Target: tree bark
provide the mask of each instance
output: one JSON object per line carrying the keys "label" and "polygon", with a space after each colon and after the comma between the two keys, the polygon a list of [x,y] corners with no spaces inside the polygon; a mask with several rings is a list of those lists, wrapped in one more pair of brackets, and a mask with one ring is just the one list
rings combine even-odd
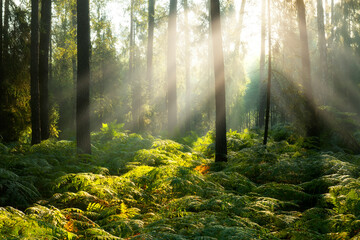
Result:
{"label": "tree bark", "polygon": [[78,153],[82,153],[91,154],[90,135],[90,112],[89,108],[90,102],[89,96],[90,92],[90,50],[91,46],[90,39],[90,28],[89,5],[89,0],[77,0],[77,50],[78,54],[77,57],[78,62],[77,75],[77,95],[76,110],[76,137],[77,143]]}
{"label": "tree bark", "polygon": [[190,125],[191,119],[191,109],[190,100],[191,96],[190,75],[190,63],[191,59],[190,52],[189,46],[190,48],[189,33],[188,10],[188,0],[184,0],[184,8],[185,20],[184,18],[185,24],[185,77],[186,87],[185,118],[185,132],[187,132],[191,131],[191,123]]}
{"label": "tree bark", "polygon": [[39,39],[38,35],[39,31],[39,4],[38,0],[31,0],[31,61],[30,65],[31,81],[31,111],[32,133],[32,139],[31,144],[37,144],[41,142],[40,114],[40,103],[39,80]]}
{"label": "tree bark", "polygon": [[271,45],[272,47],[271,40],[272,36],[271,35],[272,31],[271,30],[271,4],[270,0],[268,0],[268,49],[268,66],[267,87],[266,104],[265,123],[265,127],[263,144],[265,145],[267,144],[268,136],[269,123],[270,113],[270,109],[271,89],[271,81],[272,65],[272,61],[271,56],[272,58],[272,54]]}
{"label": "tree bark", "polygon": [[167,76],[168,80],[167,93],[167,99],[168,121],[168,133],[170,136],[175,134],[177,126],[177,105],[176,72],[176,37],[177,39],[176,33],[177,19],[176,21],[177,15],[177,0],[170,0],[170,7],[168,25],[168,38],[167,61]]}
{"label": "tree bark", "polygon": [[40,110],[41,132],[41,139],[43,140],[48,139],[50,134],[49,129],[49,100],[48,93],[49,71],[49,50],[51,31],[51,0],[42,0],[41,5],[41,11],[40,34],[40,38],[39,61],[39,72],[40,94]]}
{"label": "tree bark", "polygon": [[262,0],[261,21],[261,43],[260,64],[260,69],[259,90],[259,126],[261,129],[264,125],[265,111],[265,88],[264,84],[265,74],[265,45],[266,25],[265,21],[266,9],[266,1]]}
{"label": "tree bark", "polygon": [[213,54],[214,65],[215,81],[215,109],[216,113],[215,126],[216,130],[215,145],[215,162],[227,162],[227,153],[226,130],[226,113],[225,90],[225,82],[224,63],[223,48],[221,28],[220,11],[220,5],[219,0],[211,0],[211,22]]}
{"label": "tree bark", "polygon": [[316,108],[313,96],[311,81],[311,70],[309,50],[308,43],[308,37],[306,23],[305,6],[303,0],[296,0],[297,9],[298,15],[298,24],[300,35],[301,52],[302,70],[302,75],[304,91],[305,100],[305,109],[309,112],[305,116],[306,135],[310,137],[318,136],[318,128],[317,123]]}

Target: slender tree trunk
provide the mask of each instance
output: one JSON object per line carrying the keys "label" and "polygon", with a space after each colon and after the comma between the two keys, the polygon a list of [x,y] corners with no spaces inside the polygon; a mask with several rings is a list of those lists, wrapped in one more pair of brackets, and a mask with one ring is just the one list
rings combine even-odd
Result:
{"label": "slender tree trunk", "polygon": [[272,52],[271,48],[272,46],[271,42],[272,38],[271,33],[272,33],[271,28],[271,4],[270,0],[268,0],[268,49],[268,66],[267,87],[266,104],[265,123],[265,127],[263,144],[266,145],[267,143],[269,126],[270,110],[271,89],[271,81],[272,65],[272,61],[271,56],[272,58]]}
{"label": "slender tree trunk", "polygon": [[170,7],[168,25],[168,39],[167,62],[167,74],[168,82],[167,99],[168,121],[168,131],[169,135],[174,135],[177,127],[177,100],[176,77],[176,33],[177,19],[176,21],[177,15],[177,0],[170,0]]}
{"label": "slender tree trunk", "polygon": [[40,110],[41,132],[41,139],[43,140],[48,139],[50,134],[49,131],[49,101],[48,92],[49,70],[49,50],[51,30],[51,0],[41,0],[41,11],[40,34],[40,38],[39,61],[39,72],[40,94]]}
{"label": "slender tree trunk", "polygon": [[134,132],[138,132],[139,130],[139,117],[138,113],[137,96],[139,94],[139,90],[134,76],[134,0],[131,0],[130,19],[130,39],[129,44],[130,42],[129,51],[129,80],[131,84],[132,98],[132,128]]}
{"label": "slender tree trunk", "polygon": [[31,111],[32,133],[32,144],[36,144],[40,143],[41,139],[40,118],[40,102],[39,81],[39,77],[38,72],[39,68],[39,39],[38,35],[39,31],[39,22],[38,18],[39,12],[39,4],[38,0],[32,0],[31,3],[31,62],[30,66],[31,78]]}
{"label": "slender tree trunk", "polygon": [[148,32],[147,53],[147,76],[148,92],[148,96],[149,104],[153,97],[153,48],[154,28],[154,24],[155,4],[155,0],[149,0],[148,3]]}
{"label": "slender tree trunk", "polygon": [[265,107],[265,88],[264,84],[265,76],[265,45],[266,25],[265,21],[266,9],[266,1],[262,0],[261,22],[261,43],[260,64],[260,70],[259,91],[259,126],[261,129],[264,125]]}
{"label": "slender tree trunk", "polygon": [[191,109],[190,100],[191,96],[190,75],[190,63],[191,59],[190,52],[189,30],[188,15],[188,0],[184,0],[184,8],[185,20],[184,18],[185,24],[185,75],[186,87],[185,118],[185,132],[187,132],[191,131],[191,124],[190,126],[191,120],[190,122],[191,116]]}
{"label": "slender tree trunk", "polygon": [[[0,0],[0,89],[1,93],[0,100],[1,101],[0,104],[3,104],[3,100],[4,88],[3,90],[4,85],[3,66],[3,0]],[[3,127],[2,123],[0,123],[1,127],[0,131],[2,131]],[[1,110],[0,113],[2,112]],[[2,120],[1,122],[3,122]]]}
{"label": "slender tree trunk", "polygon": [[209,88],[207,95],[205,96],[207,99],[207,103],[206,110],[208,125],[210,129],[211,126],[214,106],[213,97],[215,93],[212,90],[214,85],[213,78],[213,71],[214,71],[211,66],[213,65],[213,58],[212,45],[211,34],[212,36],[211,27],[211,16],[210,18],[211,13],[210,0],[207,1],[209,17],[208,45],[208,63],[207,61],[208,67],[208,79],[207,84],[208,90]]}
{"label": "slender tree trunk", "polygon": [[9,40],[9,23],[10,13],[10,9],[9,4],[10,6],[10,0],[5,0],[4,7],[4,20],[3,37],[3,53],[5,60],[4,62],[6,62],[8,56]]}
{"label": "slender tree trunk", "polygon": [[308,43],[308,39],[306,23],[305,6],[303,0],[296,0],[298,15],[298,24],[300,35],[301,52],[302,66],[302,75],[303,83],[305,98],[305,107],[308,112],[305,117],[305,124],[306,128],[307,136],[318,136],[318,128],[317,123],[316,108],[313,96],[311,81],[311,71],[309,50]]}
{"label": "slender tree trunk", "polygon": [[78,61],[77,76],[77,85],[76,120],[76,137],[77,143],[78,153],[82,153],[91,154],[90,133],[90,101],[89,97],[90,93],[90,52],[91,48],[90,37],[90,28],[89,5],[89,0],[77,0],[77,50],[78,54],[77,57]]}
{"label": "slender tree trunk", "polygon": [[[2,88],[3,84],[3,0],[0,0],[0,85],[1,93],[3,93],[4,92]],[[2,100],[2,95],[0,99]]]}
{"label": "slender tree trunk", "polygon": [[223,48],[221,28],[220,11],[220,5],[219,0],[211,0],[211,21],[212,37],[214,61],[215,87],[216,122],[215,155],[215,162],[222,162],[227,161],[227,153],[226,130],[226,113],[225,90],[225,82],[224,63]]}
{"label": "slender tree trunk", "polygon": [[[69,119],[66,120],[68,127],[70,127],[74,132],[76,128],[76,104],[73,103],[73,101],[69,100],[70,109],[68,109],[64,110],[67,112],[69,111],[70,112]],[[74,53],[71,58],[72,65],[72,71],[73,83],[75,87],[77,83],[77,53]],[[71,27],[70,29],[76,30],[77,28],[77,19],[76,6],[70,5],[70,6],[72,14],[71,19]],[[75,38],[73,40],[76,44],[77,40],[77,36],[72,36]],[[74,89],[74,96],[76,96],[76,89]],[[65,33],[68,30],[64,29]]]}
{"label": "slender tree trunk", "polygon": [[321,103],[324,104],[325,102],[324,98],[325,93],[322,89],[327,85],[326,83],[328,80],[328,72],[327,55],[327,51],[325,35],[324,16],[324,12],[322,2],[322,0],[317,0],[317,15],[318,35],[318,47],[320,55],[320,61],[322,80],[321,78],[323,87],[320,89],[321,93],[320,95]]}
{"label": "slender tree trunk", "polygon": [[335,21],[334,14],[334,0],[331,0],[331,43],[333,42],[335,37],[334,34],[334,22],[335,24],[334,19]]}
{"label": "slender tree trunk", "polygon": [[244,18],[246,2],[248,0],[242,0],[241,3],[239,16],[239,20],[237,26],[238,37],[239,36],[236,40],[235,49],[235,50],[238,54],[239,50],[241,41],[241,37],[243,26],[243,18]]}

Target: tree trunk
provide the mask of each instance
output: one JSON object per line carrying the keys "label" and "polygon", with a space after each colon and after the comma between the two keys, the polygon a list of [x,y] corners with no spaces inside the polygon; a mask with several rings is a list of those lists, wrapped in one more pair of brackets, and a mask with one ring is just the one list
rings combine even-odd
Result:
{"label": "tree trunk", "polygon": [[[3,86],[3,0],[0,0],[0,85],[1,93],[3,93],[4,92],[2,88]],[[1,95],[1,100],[3,99]],[[1,103],[3,103],[2,100]]]}
{"label": "tree trunk", "polygon": [[240,8],[239,19],[237,26],[237,28],[238,36],[240,36],[236,39],[235,50],[237,54],[239,51],[241,40],[241,35],[243,27],[243,18],[245,13],[245,9],[246,3],[247,0],[242,0]]}
{"label": "tree trunk", "polygon": [[184,8],[185,20],[184,18],[185,24],[185,75],[186,87],[185,118],[185,132],[187,132],[191,131],[191,126],[190,122],[191,116],[191,109],[190,100],[191,96],[190,75],[190,63],[191,59],[190,52],[189,46],[190,48],[189,33],[188,12],[188,0],[184,0]]}
{"label": "tree trunk", "polygon": [[265,127],[263,144],[265,145],[267,144],[268,134],[269,125],[270,111],[271,88],[271,82],[272,64],[271,66],[272,62],[271,56],[272,58],[272,54],[271,45],[272,47],[271,40],[271,32],[272,34],[271,27],[271,4],[270,0],[268,0],[268,48],[268,72],[267,87],[266,104],[265,123]]}
{"label": "tree trunk", "polygon": [[130,43],[129,50],[129,80],[131,84],[132,98],[132,129],[135,133],[139,131],[139,119],[137,99],[139,92],[138,86],[137,86],[135,77],[134,76],[134,18],[134,0],[131,0],[130,19],[130,32],[129,45]]}
{"label": "tree trunk", "polygon": [[311,137],[312,136],[318,136],[318,131],[316,111],[311,82],[311,71],[309,50],[308,43],[308,39],[306,23],[305,9],[304,0],[296,0],[298,16],[298,24],[300,35],[301,52],[302,66],[302,75],[304,91],[305,99],[305,109],[309,112],[305,114],[305,123],[307,136]]}
{"label": "tree trunk", "polygon": [[265,43],[266,25],[265,21],[266,9],[266,1],[262,0],[261,21],[261,43],[260,64],[260,69],[259,90],[259,126],[261,129],[264,125],[265,107],[265,88],[264,84],[265,74]]}
{"label": "tree trunk", "polygon": [[40,116],[40,103],[39,82],[39,77],[38,72],[39,68],[39,40],[38,36],[39,30],[39,22],[38,18],[39,4],[38,0],[31,0],[31,61],[30,65],[31,81],[31,111],[32,133],[32,144],[37,144],[41,142]]}
{"label": "tree trunk", "polygon": [[215,145],[215,162],[223,162],[227,161],[227,153],[226,130],[226,113],[225,90],[225,79],[224,66],[223,47],[221,30],[220,9],[220,5],[219,0],[211,0],[211,22],[213,54],[214,65],[215,81],[215,109],[216,113],[215,126],[216,130]]}
{"label": "tree trunk", "polygon": [[41,11],[40,34],[40,38],[39,61],[39,72],[40,94],[40,108],[41,130],[41,139],[43,140],[48,139],[50,134],[49,131],[49,105],[48,92],[49,70],[49,50],[51,31],[51,0],[42,0],[41,5]]}
{"label": "tree trunk", "polygon": [[[76,127],[76,104],[74,104],[72,100],[69,100],[70,109],[66,109],[67,114],[68,118],[66,121],[66,125],[73,131],[75,131]],[[77,83],[77,53],[74,53],[71,58],[72,64],[72,71],[73,83],[75,87]],[[77,19],[76,6],[70,4],[70,8],[72,13],[71,20],[71,25],[70,29],[74,31],[77,29]],[[77,36],[73,36],[74,38],[73,40],[76,44],[77,38],[76,40]],[[76,89],[74,89],[74,96],[76,96]],[[65,32],[67,31],[65,25]]]}
{"label": "tree trunk", "polygon": [[168,39],[167,62],[167,76],[168,80],[167,99],[168,121],[168,133],[170,136],[175,134],[177,126],[177,100],[176,77],[176,32],[177,4],[177,0],[170,0],[170,7],[168,25]]}
{"label": "tree trunk", "polygon": [[90,88],[90,50],[91,46],[90,39],[90,29],[89,6],[89,0],[77,0],[77,51],[78,53],[77,58],[78,62],[77,73],[77,89],[76,116],[76,137],[77,143],[78,153],[82,153],[91,154],[90,135],[90,113],[89,108],[90,102],[89,98]]}
{"label": "tree trunk", "polygon": [[322,104],[326,104],[325,103],[324,97],[325,93],[322,89],[324,89],[327,84],[326,83],[328,80],[328,74],[327,55],[327,51],[325,35],[324,18],[324,12],[322,2],[322,0],[317,0],[317,15],[318,35],[318,46],[320,57],[321,82],[323,86],[320,90],[321,92],[320,96],[321,102]]}
{"label": "tree trunk", "polygon": [[205,96],[207,100],[206,110],[207,118],[209,128],[210,130],[213,116],[214,102],[213,97],[215,93],[213,90],[214,83],[213,78],[213,71],[214,71],[211,66],[213,65],[212,41],[211,38],[212,33],[211,32],[211,16],[210,18],[211,13],[210,0],[208,0],[207,3],[208,6],[209,20],[208,43],[207,45],[208,47],[208,54],[207,58],[208,70],[208,80],[207,82],[208,92]]}
{"label": "tree trunk", "polygon": [[[9,40],[9,23],[10,13],[10,9],[9,4],[10,6],[10,0],[5,0],[4,8],[4,20],[3,37],[3,56],[5,59],[4,63],[5,62],[6,62],[8,56]],[[5,71],[5,75],[6,77],[6,73]]]}
{"label": "tree trunk", "polygon": [[149,0],[148,3],[148,32],[147,53],[147,76],[148,92],[148,96],[149,104],[151,103],[150,102],[153,98],[153,48],[154,28],[154,24],[155,4],[155,0]]}

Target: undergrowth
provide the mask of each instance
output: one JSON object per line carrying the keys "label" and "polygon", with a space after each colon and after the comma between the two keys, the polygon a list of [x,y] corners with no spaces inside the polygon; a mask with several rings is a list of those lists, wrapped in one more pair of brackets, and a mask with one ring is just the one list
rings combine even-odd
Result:
{"label": "undergrowth", "polygon": [[342,152],[323,152],[308,148],[309,141],[296,137],[293,133],[279,127],[275,129],[267,148],[262,147],[261,138],[256,132],[246,130],[242,132],[228,131],[228,162],[220,167],[213,163],[214,143],[214,132],[209,132],[206,136],[198,138],[193,134],[188,138],[178,142],[146,135],[130,134],[122,130],[122,124],[104,124],[101,131],[93,134],[93,155],[76,155],[75,144],[69,141],[48,140],[31,147],[27,144],[0,145],[0,239],[189,239],[206,240],[225,239],[360,239],[360,156]]}

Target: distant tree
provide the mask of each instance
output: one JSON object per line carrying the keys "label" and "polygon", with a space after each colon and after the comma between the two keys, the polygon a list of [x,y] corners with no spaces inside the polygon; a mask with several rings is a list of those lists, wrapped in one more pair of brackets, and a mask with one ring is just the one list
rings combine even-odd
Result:
{"label": "distant tree", "polygon": [[190,49],[189,31],[188,12],[189,8],[188,7],[188,0],[183,0],[184,9],[184,13],[185,35],[185,80],[186,84],[185,115],[185,132],[187,132],[191,130],[191,109],[190,100],[191,96],[190,75],[190,60],[191,62]]}
{"label": "distant tree", "polygon": [[237,28],[238,36],[240,36],[236,39],[236,43],[235,46],[236,52],[239,52],[240,43],[242,30],[243,30],[243,21],[245,13],[245,8],[247,0],[242,0],[241,3],[239,15],[239,19],[238,21]]}
{"label": "distant tree", "polygon": [[32,133],[32,139],[31,144],[37,144],[41,142],[40,114],[40,103],[39,80],[39,37],[38,38],[39,31],[39,22],[38,17],[39,4],[38,0],[32,0],[31,3],[31,61],[30,65],[31,79],[31,111]]}
{"label": "distant tree", "polygon": [[41,0],[41,11],[40,34],[39,59],[39,72],[40,94],[40,110],[41,132],[41,139],[43,140],[48,139],[50,134],[49,129],[49,101],[48,92],[49,70],[49,50],[51,30],[51,0]]}
{"label": "distant tree", "polygon": [[132,127],[134,132],[138,132],[139,130],[139,108],[137,100],[138,98],[139,91],[134,74],[134,57],[135,53],[134,32],[134,0],[131,0],[130,13],[130,24],[129,45],[129,75],[128,73],[130,84],[131,82],[132,100]]}
{"label": "distant tree", "polygon": [[296,0],[297,11],[298,15],[298,24],[300,35],[301,52],[302,70],[302,78],[304,90],[304,96],[305,106],[307,113],[305,116],[305,120],[306,132],[307,136],[318,136],[318,128],[316,112],[316,108],[314,100],[311,82],[311,73],[310,58],[308,42],[308,38],[306,22],[306,15],[304,1],[302,0]]}
{"label": "distant tree", "polygon": [[176,77],[176,44],[177,38],[176,34],[177,22],[177,0],[170,0],[169,12],[168,27],[168,38],[167,61],[167,85],[168,83],[167,90],[167,100],[168,122],[168,131],[169,135],[174,135],[177,125],[177,93],[176,84],[177,86]]}
{"label": "distant tree", "polygon": [[155,6],[155,0],[149,0],[148,3],[148,31],[147,52],[147,74],[148,94],[148,98],[149,100],[153,98],[153,48],[154,28],[155,22],[154,24]]}
{"label": "distant tree", "polygon": [[271,21],[271,4],[270,0],[268,0],[268,49],[268,70],[267,83],[266,100],[266,104],[265,123],[265,127],[263,144],[265,145],[267,144],[269,125],[270,113],[270,109],[271,89],[271,83],[272,65],[272,61],[271,56],[272,58],[272,52],[271,48],[272,46],[271,42],[272,38],[271,33],[272,33],[271,26],[272,28]]}
{"label": "distant tree", "polygon": [[260,63],[260,74],[259,95],[259,118],[258,122],[260,128],[264,126],[265,114],[265,103],[266,105],[264,81],[265,77],[265,45],[266,25],[265,19],[266,13],[266,1],[262,0],[261,17],[261,42]]}
{"label": "distant tree", "polygon": [[91,154],[90,133],[90,118],[89,109],[90,101],[89,97],[90,89],[90,51],[91,47],[90,40],[90,27],[89,4],[89,0],[77,0],[77,50],[78,54],[77,83],[77,91],[76,98],[77,96],[76,108],[76,137],[77,143],[78,153],[84,153]]}
{"label": "distant tree", "polygon": [[214,62],[215,84],[215,112],[216,110],[215,129],[216,133],[215,138],[215,162],[223,162],[227,161],[227,152],[226,129],[226,114],[225,91],[225,83],[224,62],[223,49],[221,29],[220,12],[220,5],[219,0],[211,0],[210,4],[211,12],[211,27],[212,35],[213,57]]}
{"label": "distant tree", "polygon": [[[320,61],[321,79],[321,83],[325,86],[328,79],[328,74],[327,53],[326,40],[325,36],[324,11],[323,7],[322,0],[317,0],[317,15],[318,35],[318,46],[320,57]],[[324,96],[325,92],[320,90],[322,103],[324,104]]]}

